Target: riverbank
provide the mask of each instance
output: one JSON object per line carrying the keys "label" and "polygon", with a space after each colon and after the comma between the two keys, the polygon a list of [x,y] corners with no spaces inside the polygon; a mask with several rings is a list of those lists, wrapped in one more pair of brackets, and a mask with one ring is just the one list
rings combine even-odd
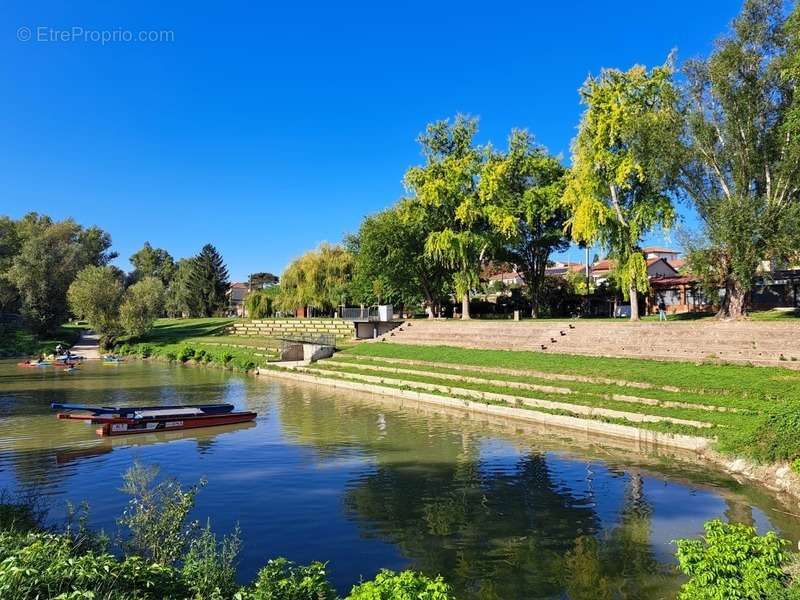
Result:
{"label": "riverbank", "polygon": [[648,452],[662,447],[690,452],[733,475],[764,485],[774,491],[800,499],[800,478],[792,465],[800,452],[795,416],[800,396],[800,378],[795,371],[772,367],[664,362],[621,358],[607,359],[538,353],[387,344],[362,344],[313,365],[267,366],[261,372],[287,379],[429,403],[538,423],[555,429],[568,430],[629,442],[637,451]]}

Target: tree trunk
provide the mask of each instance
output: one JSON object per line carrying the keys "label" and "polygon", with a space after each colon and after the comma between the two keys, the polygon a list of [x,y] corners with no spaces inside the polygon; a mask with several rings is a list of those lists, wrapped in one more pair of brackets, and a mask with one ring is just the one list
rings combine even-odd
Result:
{"label": "tree trunk", "polygon": [[640,320],[639,312],[638,297],[638,292],[634,286],[631,286],[629,294],[630,298],[630,304],[631,308],[630,313],[630,321],[636,321]]}
{"label": "tree trunk", "polygon": [[465,292],[462,298],[462,313],[461,320],[468,320],[471,318],[469,308],[469,292]]}
{"label": "tree trunk", "polygon": [[733,278],[729,278],[726,282],[725,292],[717,318],[724,319],[741,319],[746,316],[747,300],[747,293],[740,283]]}

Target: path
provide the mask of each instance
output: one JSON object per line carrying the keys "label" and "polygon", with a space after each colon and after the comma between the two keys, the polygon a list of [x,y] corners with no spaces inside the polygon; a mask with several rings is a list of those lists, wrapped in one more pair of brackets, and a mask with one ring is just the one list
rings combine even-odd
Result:
{"label": "path", "polygon": [[92,331],[84,331],[76,344],[70,348],[70,351],[75,354],[81,355],[87,359],[100,359],[101,357],[99,350],[99,336]]}

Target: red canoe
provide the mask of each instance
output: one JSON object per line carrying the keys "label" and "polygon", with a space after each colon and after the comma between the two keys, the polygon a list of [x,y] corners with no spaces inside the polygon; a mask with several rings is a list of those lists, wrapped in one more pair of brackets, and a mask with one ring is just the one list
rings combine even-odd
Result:
{"label": "red canoe", "polygon": [[246,411],[223,414],[182,415],[178,414],[140,418],[120,418],[104,420],[103,426],[97,429],[96,433],[101,436],[113,436],[143,433],[151,433],[161,431],[172,431],[241,423],[254,420],[258,413]]}

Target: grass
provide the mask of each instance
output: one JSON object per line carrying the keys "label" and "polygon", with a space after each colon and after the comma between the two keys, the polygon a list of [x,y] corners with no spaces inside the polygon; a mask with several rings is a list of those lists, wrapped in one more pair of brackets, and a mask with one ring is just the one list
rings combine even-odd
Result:
{"label": "grass", "polygon": [[[723,364],[701,364],[622,358],[605,358],[517,351],[469,349],[444,346],[420,346],[374,342],[350,348],[317,368],[339,377],[378,376],[384,385],[391,387],[425,384],[441,386],[440,393],[447,394],[449,389],[479,391],[643,414],[711,423],[711,428],[696,429],[692,434],[718,439],[718,449],[731,454],[747,456],[762,462],[790,461],[800,457],[800,372],[781,368]],[[569,394],[521,389],[510,382],[546,385],[568,389]],[[628,422],[635,427],[687,431],[685,426]],[[475,378],[481,381],[455,380],[454,376]],[[423,361],[427,364],[409,364],[400,360]],[[393,373],[391,368],[399,368],[409,372]],[[646,384],[647,388],[633,387],[629,384]]]}
{"label": "grass", "polygon": [[53,335],[45,336],[40,336],[20,328],[0,327],[0,357],[35,356],[41,354],[50,354],[54,352],[57,345],[72,346],[77,342],[85,326],[78,324],[64,324]]}
{"label": "grass", "polygon": [[159,319],[151,331],[135,340],[122,338],[114,349],[122,354],[180,362],[213,365],[247,371],[264,364],[270,356],[274,355],[278,343],[269,338],[258,338],[233,336],[224,334],[226,327],[235,321],[231,318],[200,318],[196,319]]}

